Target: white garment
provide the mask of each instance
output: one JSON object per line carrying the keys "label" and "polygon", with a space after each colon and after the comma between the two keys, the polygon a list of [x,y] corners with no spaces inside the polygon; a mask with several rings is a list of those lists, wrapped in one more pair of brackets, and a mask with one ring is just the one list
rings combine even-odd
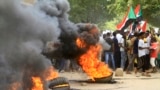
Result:
{"label": "white garment", "polygon": [[155,58],[150,58],[150,63],[152,67],[153,67],[157,66],[155,64]]}
{"label": "white garment", "polygon": [[[151,39],[149,35],[146,39],[146,47],[150,47],[150,41]],[[144,49],[146,50],[146,54],[149,54],[150,53],[149,49]]]}
{"label": "white garment", "polygon": [[[149,54],[149,49],[144,49],[145,51],[145,55],[148,54]],[[145,44],[144,42],[144,47],[148,47],[147,41]]]}
{"label": "white garment", "polygon": [[124,38],[121,38],[119,43],[121,43],[123,47],[122,47],[120,47],[120,51],[125,51],[124,48],[123,49],[124,45]]}
{"label": "white garment", "polygon": [[139,39],[138,46],[138,56],[141,57],[145,55],[146,53],[145,54],[145,49],[139,49],[139,47],[143,47],[141,48],[145,47],[144,41],[141,39]]}
{"label": "white garment", "polygon": [[103,38],[101,35],[99,42],[102,46],[103,50],[109,50],[111,47]]}
{"label": "white garment", "polygon": [[118,41],[118,43],[120,43],[122,36],[122,35],[118,33],[117,35],[116,33],[116,37]]}

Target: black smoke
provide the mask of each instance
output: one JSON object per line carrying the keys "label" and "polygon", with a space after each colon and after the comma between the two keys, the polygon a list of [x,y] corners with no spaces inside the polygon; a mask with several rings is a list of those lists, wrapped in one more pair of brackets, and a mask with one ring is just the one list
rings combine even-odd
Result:
{"label": "black smoke", "polygon": [[[58,45],[52,45],[55,46],[55,49],[47,54],[45,52],[44,54],[49,57],[54,58],[62,58],[74,60],[77,59],[88,50],[91,45],[96,45],[99,40],[99,31],[96,25],[94,24],[79,23],[74,25],[72,24],[71,26],[77,27],[76,32],[72,29],[67,28],[67,30],[71,30],[66,32],[66,28],[62,28],[64,27],[62,26],[61,30],[65,30],[63,31],[62,31],[59,37],[60,42],[58,43],[54,43]],[[78,47],[77,42],[76,44],[77,38],[79,38],[85,42],[85,47],[81,48],[82,47]]]}
{"label": "black smoke", "polygon": [[[16,0],[0,0],[0,53],[0,90],[12,90],[12,85],[16,83],[20,84],[16,90],[30,90],[33,85],[31,80],[31,76],[36,76],[41,77],[44,83],[44,90],[47,90],[47,84],[42,73],[50,66],[52,65],[50,61],[44,56],[41,53],[43,48],[48,41],[59,42],[58,38],[61,32],[59,16],[63,19],[62,15],[66,14],[68,12],[69,8],[69,3],[65,0],[58,0],[48,1],[47,3],[41,2],[37,2],[37,4],[32,6],[33,5],[29,6],[24,4],[20,1]],[[54,13],[56,14],[50,14],[53,12],[43,10],[43,4],[47,6],[47,4],[56,4],[51,6],[57,8],[57,12]]]}
{"label": "black smoke", "polygon": [[[30,90],[33,85],[31,80],[31,76],[36,76],[40,77],[43,81],[44,85],[44,90],[47,90],[47,83],[44,78],[43,73],[48,67],[52,65],[50,61],[41,53],[46,50],[44,48],[48,42],[53,42],[53,46],[52,57],[57,58],[63,57],[64,58],[75,58],[86,52],[90,44],[91,45],[95,45],[98,41],[98,33],[93,33],[89,31],[96,28],[98,30],[96,26],[92,24],[75,24],[71,22],[68,18],[69,17],[68,13],[70,9],[69,4],[67,0],[43,0],[38,2],[34,5],[27,5],[18,0],[0,0],[0,90],[13,90],[11,86],[17,82],[20,84],[16,90]],[[77,47],[76,42],[77,38],[82,38],[89,45],[83,49]]]}

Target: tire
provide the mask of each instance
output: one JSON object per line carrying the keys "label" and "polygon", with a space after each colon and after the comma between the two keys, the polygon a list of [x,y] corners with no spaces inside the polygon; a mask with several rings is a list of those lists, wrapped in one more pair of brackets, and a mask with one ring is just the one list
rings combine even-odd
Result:
{"label": "tire", "polygon": [[[69,86],[69,81],[65,78],[64,77],[58,77],[58,78],[56,78],[50,81],[49,86],[50,89],[53,89],[54,88],[54,90],[69,90],[69,89],[67,89],[67,88],[69,88],[70,86]],[[62,86],[62,87],[58,87],[58,88],[56,86],[58,86],[58,85],[64,85],[64,84],[68,86]],[[60,89],[60,88],[64,88],[64,89]],[[66,88],[66,89],[65,89]]]}
{"label": "tire", "polygon": [[94,78],[95,80],[96,81],[88,80],[88,82],[93,83],[110,83],[111,80],[112,82],[113,72],[110,76],[101,78]]}
{"label": "tire", "polygon": [[66,87],[68,86],[64,87],[54,88],[51,90],[70,90],[70,87]]}

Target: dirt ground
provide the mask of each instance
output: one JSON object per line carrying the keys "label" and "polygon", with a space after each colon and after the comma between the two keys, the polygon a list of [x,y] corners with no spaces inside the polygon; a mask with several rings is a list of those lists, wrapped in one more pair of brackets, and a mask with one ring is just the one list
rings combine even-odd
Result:
{"label": "dirt ground", "polygon": [[130,74],[127,74],[123,73],[123,76],[119,77],[113,76],[113,79],[117,81],[118,82],[114,84],[102,83],[91,83],[81,82],[79,81],[84,81],[88,79],[87,75],[85,73],[81,72],[69,72],[59,73],[59,76],[66,77],[68,80],[69,78],[71,88],[74,90],[160,90],[160,71],[156,72],[158,73],[151,74],[151,77],[142,76],[141,77],[140,72],[138,77],[133,73],[129,75]]}

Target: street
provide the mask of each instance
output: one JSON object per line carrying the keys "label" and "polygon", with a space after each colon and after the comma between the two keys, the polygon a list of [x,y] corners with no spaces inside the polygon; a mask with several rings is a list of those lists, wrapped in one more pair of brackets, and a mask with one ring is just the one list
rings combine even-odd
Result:
{"label": "street", "polygon": [[160,75],[159,71],[158,73],[150,74],[153,76],[149,77],[141,76],[141,74],[138,78],[136,75],[132,74],[126,74],[124,73],[123,77],[117,77],[113,76],[113,79],[117,81],[118,82],[114,84],[98,83],[86,83],[85,80],[87,80],[88,76],[87,78],[86,74],[81,72],[82,73],[72,72],[66,72],[62,73],[59,73],[60,76],[68,78],[70,81],[70,83],[71,89],[76,90],[160,90],[160,84],[159,86],[160,79]]}

